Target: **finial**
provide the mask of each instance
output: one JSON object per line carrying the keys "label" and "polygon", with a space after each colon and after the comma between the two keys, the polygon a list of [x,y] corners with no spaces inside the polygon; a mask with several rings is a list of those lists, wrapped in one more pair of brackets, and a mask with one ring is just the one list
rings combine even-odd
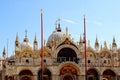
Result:
{"label": "finial", "polygon": [[83,43],[83,40],[81,34],[80,37],[80,43]]}
{"label": "finial", "polygon": [[40,12],[43,13],[43,9],[40,9]]}
{"label": "finial", "polygon": [[58,20],[58,24],[60,24],[61,19],[59,17]]}
{"label": "finial", "polygon": [[99,47],[99,45],[97,36],[96,35],[95,47],[97,50]]}
{"label": "finial", "polygon": [[44,38],[44,47],[46,44],[46,40]]}
{"label": "finial", "polygon": [[55,27],[58,29],[55,29],[59,32],[61,32],[60,21],[62,19],[58,18],[57,23],[58,21],[58,27]]}
{"label": "finial", "polygon": [[57,21],[58,21],[58,27],[60,27],[60,23],[61,19],[59,17]]}
{"label": "finial", "polygon": [[66,36],[68,36],[68,27],[66,27]]}
{"label": "finial", "polygon": [[88,47],[90,47],[90,40],[88,40]]}
{"label": "finial", "polygon": [[83,18],[86,18],[86,14],[82,15],[85,17]]}
{"label": "finial", "polygon": [[107,48],[107,45],[105,40],[104,43],[104,48]]}
{"label": "finial", "polygon": [[113,48],[117,48],[117,46],[116,41],[114,36],[113,39],[112,48],[115,47]]}
{"label": "finial", "polygon": [[19,42],[18,33],[17,31],[16,38],[16,42]]}
{"label": "finial", "polygon": [[27,37],[27,30],[25,30],[25,37]]}
{"label": "finial", "polygon": [[37,43],[37,40],[36,35],[35,33],[34,43]]}
{"label": "finial", "polygon": [[113,39],[113,43],[116,43],[115,38],[114,36]]}
{"label": "finial", "polygon": [[6,51],[5,46],[3,52],[3,57],[7,56],[6,55]]}
{"label": "finial", "polygon": [[29,41],[27,37],[27,30],[25,30],[25,35],[24,42],[29,42]]}
{"label": "finial", "polygon": [[96,42],[94,43],[98,43],[98,39],[96,35]]}

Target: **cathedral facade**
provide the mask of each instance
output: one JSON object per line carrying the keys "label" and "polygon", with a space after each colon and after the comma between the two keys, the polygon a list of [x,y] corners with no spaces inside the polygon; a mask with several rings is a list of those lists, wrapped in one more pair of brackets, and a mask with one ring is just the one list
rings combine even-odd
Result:
{"label": "cathedral facade", "polygon": [[[120,51],[117,47],[117,45],[114,37],[113,40],[113,41],[110,47],[107,47],[107,45],[106,41],[105,41],[103,46],[100,45],[97,36],[96,38],[94,46],[94,48],[90,46],[90,41],[87,41],[86,51],[86,67],[85,65],[85,57],[84,40],[81,36],[79,42],[75,42],[68,32],[68,28],[66,28],[66,32],[62,32],[62,30],[60,24],[58,24],[58,26],[56,28],[49,37],[46,43],[44,40],[44,48],[43,52],[44,54],[43,58],[44,68],[42,72],[41,69],[41,49],[38,48],[38,42],[36,36],[35,36],[34,40],[33,45],[30,43],[26,33],[24,40],[23,38],[23,42],[20,42],[18,34],[16,35],[15,46],[15,54],[7,58],[6,57],[6,49],[3,50],[3,58],[1,58],[1,61],[0,66],[1,64],[0,71],[0,80],[41,80],[41,76],[43,79],[44,80],[86,80],[84,79],[91,80],[120,80],[120,60],[119,55],[120,57]],[[87,70],[86,72],[85,68],[85,66]]]}

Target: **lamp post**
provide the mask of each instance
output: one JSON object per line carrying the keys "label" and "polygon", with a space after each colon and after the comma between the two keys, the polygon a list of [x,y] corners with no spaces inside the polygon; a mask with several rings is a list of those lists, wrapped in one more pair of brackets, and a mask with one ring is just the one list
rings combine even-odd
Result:
{"label": "lamp post", "polygon": [[87,80],[87,61],[86,48],[86,16],[84,14],[84,43],[83,41],[84,45],[84,52],[85,64],[85,80]]}

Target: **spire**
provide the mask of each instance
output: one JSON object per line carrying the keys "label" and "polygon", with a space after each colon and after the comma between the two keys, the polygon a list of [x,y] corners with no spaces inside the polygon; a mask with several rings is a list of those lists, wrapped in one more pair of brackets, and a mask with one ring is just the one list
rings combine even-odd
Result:
{"label": "spire", "polygon": [[16,35],[15,46],[19,46],[20,40],[19,42],[18,32]]}
{"label": "spire", "polygon": [[104,48],[107,48],[107,44],[105,40],[104,43]]}
{"label": "spire", "polygon": [[37,50],[38,48],[38,42],[35,34],[34,41],[34,50]]}
{"label": "spire", "polygon": [[4,46],[3,55],[4,59],[6,56],[6,50]]}
{"label": "spire", "polygon": [[16,38],[15,42],[19,42],[18,32],[16,35]]}
{"label": "spire", "polygon": [[34,44],[37,43],[37,39],[35,34],[34,43]]}
{"label": "spire", "polygon": [[24,42],[29,42],[29,39],[27,37],[27,30],[25,30],[25,35]]}
{"label": "spire", "polygon": [[116,41],[114,36],[113,38],[112,49],[115,50],[117,49],[117,46]]}
{"label": "spire", "polygon": [[80,37],[80,43],[83,43],[83,40],[81,34]]}
{"label": "spire", "polygon": [[117,46],[116,41],[114,36],[113,39],[112,47],[116,47]]}
{"label": "spire", "polygon": [[97,50],[99,47],[98,38],[96,36],[95,47]]}

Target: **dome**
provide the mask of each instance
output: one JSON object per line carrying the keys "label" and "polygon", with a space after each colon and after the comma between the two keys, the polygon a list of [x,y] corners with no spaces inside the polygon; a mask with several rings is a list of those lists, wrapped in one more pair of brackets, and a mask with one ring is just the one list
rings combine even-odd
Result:
{"label": "dome", "polygon": [[52,45],[52,41],[56,41],[61,39],[64,38],[65,33],[64,33],[60,31],[54,31],[50,36],[48,39],[47,44],[47,46],[51,47]]}
{"label": "dome", "polygon": [[23,42],[21,45],[21,49],[27,48],[32,49],[33,49],[32,43],[31,45],[29,42]]}
{"label": "dome", "polygon": [[25,37],[22,44],[21,45],[21,49],[28,48],[29,49],[33,49],[33,45],[32,44],[31,45],[27,36],[27,30],[25,36]]}

